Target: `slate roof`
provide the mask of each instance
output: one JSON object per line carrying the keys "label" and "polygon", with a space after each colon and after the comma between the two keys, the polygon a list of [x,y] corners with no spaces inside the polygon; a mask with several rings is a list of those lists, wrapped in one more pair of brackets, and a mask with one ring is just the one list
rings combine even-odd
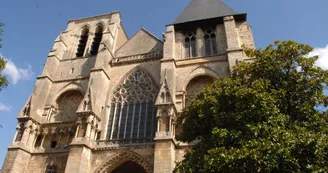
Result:
{"label": "slate roof", "polygon": [[173,24],[177,24],[195,21],[214,18],[227,16],[231,15],[235,15],[239,14],[235,12],[235,11],[219,0],[192,0],[180,15],[175,21]]}

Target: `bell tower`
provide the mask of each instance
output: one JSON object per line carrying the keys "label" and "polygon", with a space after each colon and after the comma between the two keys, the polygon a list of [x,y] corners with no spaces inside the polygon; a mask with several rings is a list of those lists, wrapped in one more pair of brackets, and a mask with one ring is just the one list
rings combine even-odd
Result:
{"label": "bell tower", "polygon": [[175,166],[175,162],[181,160],[183,157],[182,151],[189,147],[189,144],[183,144],[175,139],[182,127],[176,127],[176,120],[181,112],[191,103],[192,98],[200,92],[204,86],[223,76],[229,76],[234,67],[238,61],[242,61],[248,58],[244,53],[242,47],[254,47],[254,43],[251,28],[246,22],[247,15],[244,13],[238,13],[219,0],[192,0],[174,22],[166,27],[166,32],[164,35],[164,55],[161,61],[161,75],[162,87],[157,99],[158,116],[158,131],[156,135],[154,173],[168,172],[172,172]]}

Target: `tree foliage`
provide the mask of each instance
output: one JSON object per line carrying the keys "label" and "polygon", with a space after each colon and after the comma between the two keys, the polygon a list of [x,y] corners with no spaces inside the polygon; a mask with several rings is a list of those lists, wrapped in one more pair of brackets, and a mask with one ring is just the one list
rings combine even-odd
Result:
{"label": "tree foliage", "polygon": [[[2,88],[7,87],[8,83],[8,79],[7,81],[6,75],[5,77],[2,73],[5,67],[6,63],[5,59],[4,58],[0,56],[0,92]],[[1,38],[3,31],[1,28],[3,25],[4,27],[4,24],[0,22],[0,48],[2,48],[1,42],[2,40]]]}
{"label": "tree foliage", "polygon": [[246,54],[250,57],[256,57],[250,62],[242,62],[236,66],[231,76],[218,80],[203,90],[181,116],[184,121],[182,134],[177,138],[185,142],[200,141],[190,149],[182,162],[178,163],[175,172],[186,173],[215,173],[219,172],[240,173],[258,172],[262,173],[271,172],[283,173],[292,172],[328,172],[328,127],[326,111],[318,110],[318,106],[327,106],[328,100],[323,91],[327,85],[328,79],[328,72],[314,65],[318,57],[307,57],[312,50],[312,47],[291,41],[276,42],[264,49],[245,49]]}

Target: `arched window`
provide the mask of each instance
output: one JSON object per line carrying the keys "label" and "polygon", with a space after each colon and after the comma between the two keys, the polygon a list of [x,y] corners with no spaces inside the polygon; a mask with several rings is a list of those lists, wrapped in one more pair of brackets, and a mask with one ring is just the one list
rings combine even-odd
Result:
{"label": "arched window", "polygon": [[214,79],[212,77],[208,76],[200,76],[193,78],[188,84],[186,88],[186,99],[185,103],[186,107],[190,105],[192,100],[196,96],[201,92],[204,87],[214,82]]}
{"label": "arched window", "polygon": [[55,107],[57,107],[57,113],[50,118],[50,122],[66,121],[67,122],[72,121],[76,121],[77,119],[76,112],[79,106],[83,99],[83,96],[81,92],[74,90],[73,91],[69,91],[64,93],[57,99]]}
{"label": "arched window", "polygon": [[124,143],[129,143],[150,142],[154,138],[157,126],[155,101],[158,91],[153,82],[149,74],[142,70],[138,69],[127,77],[123,82],[116,90],[113,94],[113,97],[111,105],[108,125],[107,134],[107,139]]}
{"label": "arched window", "polygon": [[83,57],[85,50],[89,34],[89,30],[86,28],[82,30],[78,46],[76,54],[76,57]]}
{"label": "arched window", "polygon": [[95,34],[91,48],[90,54],[93,55],[97,55],[100,43],[102,39],[103,33],[103,28],[102,26],[98,26],[96,30]]}
{"label": "arched window", "polygon": [[36,141],[34,145],[34,148],[40,148],[42,144],[42,141],[44,137],[41,133],[41,135],[38,135]]}
{"label": "arched window", "polygon": [[217,54],[217,50],[216,37],[215,30],[213,29],[206,29],[204,32],[205,36],[204,34],[205,55],[208,56],[216,55]]}
{"label": "arched window", "polygon": [[196,37],[194,32],[187,32],[185,36],[185,41],[186,57],[188,58],[195,57],[197,56],[196,51]]}

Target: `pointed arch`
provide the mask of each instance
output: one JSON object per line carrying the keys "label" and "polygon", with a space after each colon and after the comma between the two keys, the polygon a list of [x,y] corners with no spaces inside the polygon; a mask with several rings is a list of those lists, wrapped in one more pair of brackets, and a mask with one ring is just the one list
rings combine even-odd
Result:
{"label": "pointed arch", "polygon": [[158,86],[157,86],[149,73],[141,68],[135,68],[134,70],[126,75],[117,87],[113,91],[111,95],[109,116],[107,126],[107,140],[109,140],[121,143],[133,143],[138,142],[144,143],[151,142],[155,135],[157,123],[156,116],[156,111],[155,102],[158,92]]}
{"label": "pointed arch", "polygon": [[69,121],[76,121],[77,117],[76,114],[75,114],[84,96],[84,92],[83,87],[76,83],[71,83],[62,88],[53,100],[52,105],[53,107],[51,113],[48,120],[51,122],[59,122],[64,121],[62,122]]}
{"label": "pointed arch", "polygon": [[[144,95],[144,92],[135,91],[131,93],[126,93],[129,94],[137,94],[134,96],[135,98],[139,96],[139,99],[145,99],[151,101],[155,101],[157,95],[158,89],[158,87],[154,81],[153,78],[148,71],[144,70],[143,68],[137,67],[130,72],[126,74],[115,89],[112,95],[112,102],[114,98],[115,100],[115,93],[120,90],[124,89],[138,89],[134,87],[136,87],[140,86],[141,88],[139,89],[142,89],[142,87],[147,87],[143,89],[148,89],[145,91],[149,91],[148,95]],[[128,102],[134,100],[125,100]],[[128,85],[133,85],[129,88]],[[146,96],[147,96],[151,97],[147,99]]]}
{"label": "pointed arch", "polygon": [[72,82],[68,84],[61,88],[54,98],[52,99],[51,104],[54,104],[62,94],[68,91],[75,90],[79,91],[79,93],[80,91],[82,95],[85,95],[85,89],[79,84],[75,82]]}
{"label": "pointed arch", "polygon": [[83,57],[84,55],[87,43],[90,31],[90,27],[86,26],[83,26],[80,33],[80,37],[76,52],[76,57]]}
{"label": "pointed arch", "polygon": [[203,66],[200,66],[191,71],[183,83],[183,91],[186,91],[186,88],[190,81],[196,77],[201,76],[209,76],[213,78],[214,79],[219,79],[220,77],[215,71],[207,67]]}
{"label": "pointed arch", "polygon": [[94,56],[98,54],[99,47],[102,40],[104,29],[105,29],[103,24],[100,23],[96,25],[96,29],[95,29],[93,41],[91,45],[90,53],[93,57]]}
{"label": "pointed arch", "polygon": [[118,167],[123,164],[130,161],[135,163],[139,165],[144,169],[146,173],[152,173],[152,167],[146,159],[145,159],[140,155],[136,153],[129,150],[125,150],[127,151],[120,152],[116,154],[115,154],[108,159],[102,164],[101,164],[95,172],[96,173],[104,173],[111,172]]}

